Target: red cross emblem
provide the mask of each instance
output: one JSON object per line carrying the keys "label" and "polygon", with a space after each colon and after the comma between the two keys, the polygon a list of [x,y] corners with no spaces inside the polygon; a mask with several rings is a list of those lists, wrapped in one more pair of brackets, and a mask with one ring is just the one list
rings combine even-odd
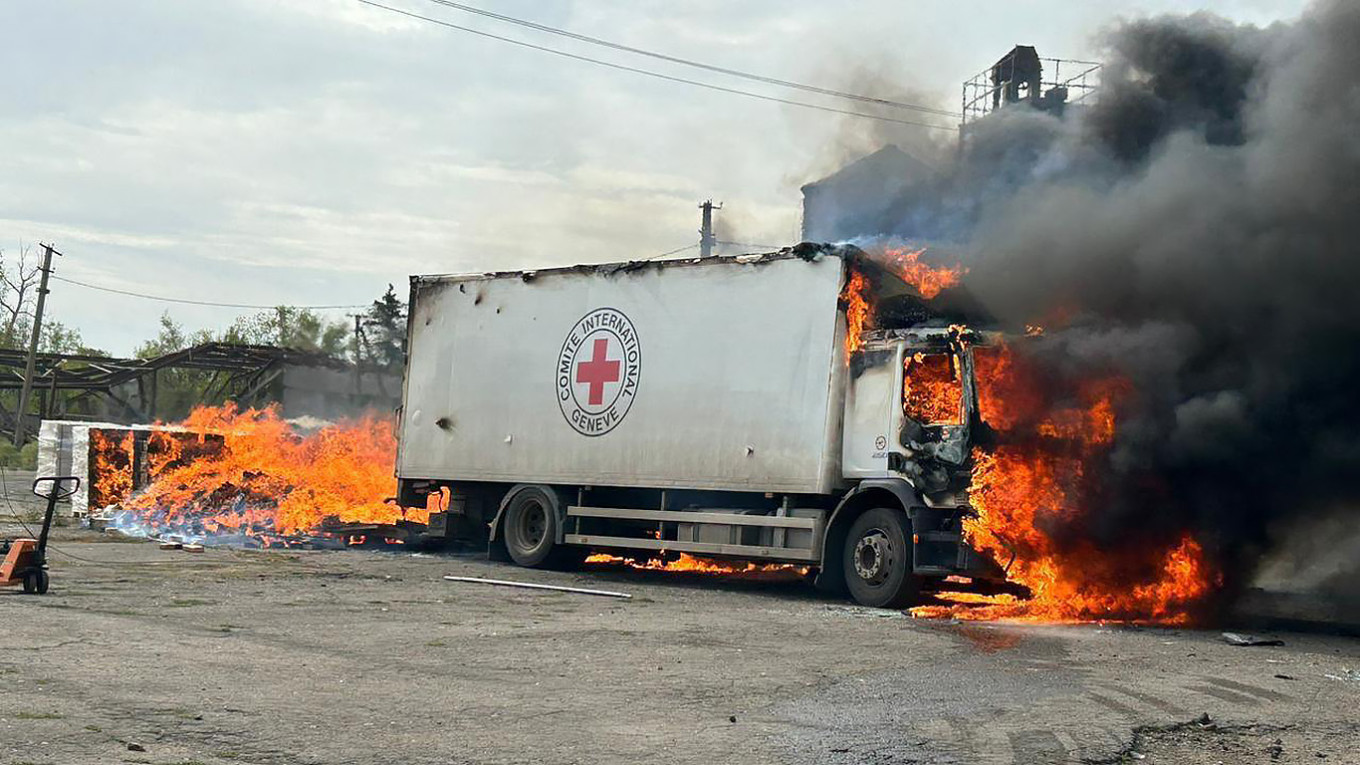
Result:
{"label": "red cross emblem", "polygon": [[566,423],[583,436],[602,436],[613,430],[627,415],[637,397],[641,375],[641,346],[636,329],[626,315],[616,308],[602,307],[592,310],[575,322],[568,331],[558,355],[554,372],[555,396]]}
{"label": "red cross emblem", "polygon": [[591,360],[578,362],[575,380],[577,384],[584,383],[588,385],[588,406],[599,406],[603,404],[605,384],[619,382],[621,362],[616,360],[608,360],[609,338],[595,338],[593,346],[593,354]]}

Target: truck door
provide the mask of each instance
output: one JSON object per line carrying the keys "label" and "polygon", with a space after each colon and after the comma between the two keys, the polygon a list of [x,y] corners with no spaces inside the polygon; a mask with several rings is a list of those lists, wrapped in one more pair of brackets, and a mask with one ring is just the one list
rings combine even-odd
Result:
{"label": "truck door", "polygon": [[843,475],[855,479],[885,477],[889,475],[888,456],[892,448],[892,439],[898,428],[900,419],[899,393],[902,383],[902,343],[894,343],[883,347],[867,349],[856,355],[851,366],[846,395],[842,451]]}
{"label": "truck door", "polygon": [[907,450],[917,488],[927,494],[960,488],[955,484],[966,483],[970,441],[969,428],[976,406],[971,349],[951,341],[948,346],[917,349],[908,348],[903,352],[901,400],[901,427],[897,435],[899,444]]}

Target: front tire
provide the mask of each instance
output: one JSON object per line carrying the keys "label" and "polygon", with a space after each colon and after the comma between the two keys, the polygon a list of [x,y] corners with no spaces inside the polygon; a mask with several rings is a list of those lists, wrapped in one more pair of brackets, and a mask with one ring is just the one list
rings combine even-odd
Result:
{"label": "front tire", "polygon": [[843,555],[844,578],[855,602],[869,607],[900,608],[914,604],[918,599],[920,588],[919,578],[912,573],[912,550],[910,542],[910,522],[902,511],[886,508],[874,508],[860,515],[852,524],[847,534]]}

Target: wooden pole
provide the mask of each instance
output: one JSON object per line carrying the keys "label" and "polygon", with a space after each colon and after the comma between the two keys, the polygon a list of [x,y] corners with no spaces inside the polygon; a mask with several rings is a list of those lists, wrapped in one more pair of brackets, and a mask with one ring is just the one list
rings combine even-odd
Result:
{"label": "wooden pole", "polygon": [[35,375],[36,357],[41,335],[41,328],[53,253],[58,255],[51,245],[43,244],[44,255],[31,338],[16,416],[16,422],[13,441],[15,448],[23,448],[25,424],[24,419],[31,396],[33,379]]}

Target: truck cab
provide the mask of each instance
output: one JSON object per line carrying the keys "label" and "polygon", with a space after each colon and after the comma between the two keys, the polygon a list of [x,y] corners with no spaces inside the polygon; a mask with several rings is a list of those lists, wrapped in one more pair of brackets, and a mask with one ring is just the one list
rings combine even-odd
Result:
{"label": "truck cab", "polygon": [[[823,578],[840,577],[858,601],[879,605],[902,605],[914,600],[924,580],[954,576],[1004,580],[1004,572],[971,549],[962,536],[964,519],[973,513],[966,495],[971,477],[973,436],[981,429],[972,347],[992,340],[985,334],[957,326],[923,327],[870,332],[862,348],[851,357],[845,400],[842,459],[845,480],[855,486],[835,515],[846,538],[828,542],[828,551],[841,550],[841,567],[829,561],[823,567]],[[876,514],[874,522],[846,525],[841,512],[869,513],[875,501],[895,511]],[[910,570],[893,571],[899,537]]]}

